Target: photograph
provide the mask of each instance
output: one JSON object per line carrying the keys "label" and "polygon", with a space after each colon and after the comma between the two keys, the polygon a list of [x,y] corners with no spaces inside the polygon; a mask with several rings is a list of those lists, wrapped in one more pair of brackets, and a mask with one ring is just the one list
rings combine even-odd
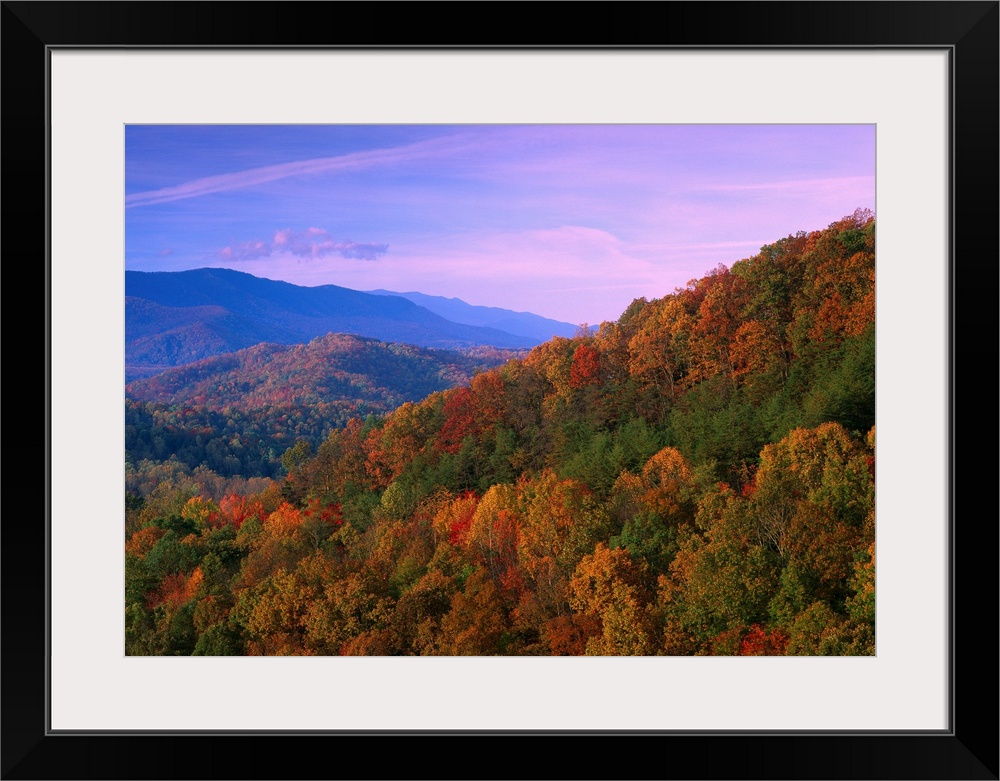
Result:
{"label": "photograph", "polygon": [[36,428],[27,438],[8,426],[8,517],[2,545],[3,687],[1,779],[385,778],[1000,779],[996,649],[982,639],[997,608],[997,528],[982,521],[982,486],[996,483],[996,461],[981,454],[996,402],[997,248],[999,2],[582,4],[553,24],[542,14],[462,14],[487,7],[453,5],[446,25],[418,6],[306,3],[44,3],[2,0],[5,259],[8,268],[7,409]]}
{"label": "photograph", "polygon": [[138,125],[125,127],[125,652],[129,655],[629,655],[873,655],[875,651],[875,125],[538,125]]}

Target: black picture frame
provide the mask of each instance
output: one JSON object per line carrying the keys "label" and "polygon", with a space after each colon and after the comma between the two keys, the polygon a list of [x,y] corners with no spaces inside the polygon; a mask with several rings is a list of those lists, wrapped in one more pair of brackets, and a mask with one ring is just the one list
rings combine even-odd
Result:
{"label": "black picture frame", "polygon": [[[998,297],[998,94],[1000,2],[821,2],[496,4],[482,3],[423,4],[252,2],[2,2],[3,256],[9,275],[6,336],[8,420],[24,420],[30,429],[8,426],[4,457],[6,521],[2,540],[2,778],[305,778],[309,777],[446,778],[672,778],[997,779],[1000,768],[998,755],[996,446]],[[47,50],[55,46],[119,47],[192,46],[494,47],[876,47],[938,47],[951,51],[952,93],[951,433],[951,728],[941,733],[651,733],[209,734],[52,734],[46,726],[49,386],[48,381]],[[450,21],[448,34],[438,19],[446,13]],[[80,507],[83,523],[95,508]],[[920,627],[913,627],[913,643],[921,642]]]}

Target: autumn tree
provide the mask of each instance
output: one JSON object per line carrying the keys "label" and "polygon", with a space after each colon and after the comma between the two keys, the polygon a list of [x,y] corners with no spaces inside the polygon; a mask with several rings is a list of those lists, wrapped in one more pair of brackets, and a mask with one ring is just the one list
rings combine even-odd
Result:
{"label": "autumn tree", "polygon": [[651,607],[652,598],[652,584],[644,561],[634,562],[624,549],[608,549],[604,543],[598,543],[593,553],[584,556],[580,561],[570,581],[570,603],[574,610],[598,620],[601,628],[600,633],[589,638],[586,644],[586,655],[654,655],[660,645]]}
{"label": "autumn tree", "polygon": [[441,618],[440,653],[451,655],[502,655],[506,650],[504,642],[508,627],[507,612],[498,588],[485,570],[478,568],[469,576],[462,591],[453,597],[450,611]]}

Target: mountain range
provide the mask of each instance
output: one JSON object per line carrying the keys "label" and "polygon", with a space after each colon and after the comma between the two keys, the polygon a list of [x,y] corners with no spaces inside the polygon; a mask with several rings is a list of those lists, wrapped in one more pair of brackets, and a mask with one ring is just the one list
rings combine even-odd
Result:
{"label": "mountain range", "polygon": [[496,329],[512,334],[538,340],[539,344],[556,336],[571,338],[578,332],[579,326],[547,318],[528,312],[518,312],[496,307],[471,305],[461,299],[434,296],[418,292],[396,292],[380,289],[368,291],[377,295],[402,297],[439,315],[453,322]]}
{"label": "mountain range", "polygon": [[205,268],[178,272],[125,271],[125,348],[126,382],[153,375],[170,368],[266,342],[289,345],[303,343],[329,333],[343,333],[430,348],[453,349],[481,346],[504,348],[530,348],[555,335],[575,331],[575,326],[524,313],[486,307],[473,307],[462,301],[418,294],[367,293],[333,285],[307,287],[257,277],[231,269]]}

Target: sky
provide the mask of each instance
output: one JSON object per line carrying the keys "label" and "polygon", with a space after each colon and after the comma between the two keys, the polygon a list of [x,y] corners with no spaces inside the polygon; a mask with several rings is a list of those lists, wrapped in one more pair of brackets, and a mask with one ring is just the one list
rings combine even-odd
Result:
{"label": "sky", "polygon": [[875,211],[875,125],[270,125],[131,125],[125,132],[125,266],[130,270],[167,271],[219,266],[306,286],[332,284],[359,290],[385,289],[460,298],[468,303],[531,312],[577,325],[617,319],[635,298],[661,298],[718,266],[754,256],[762,246],[797,232],[821,229],[862,207]]}

